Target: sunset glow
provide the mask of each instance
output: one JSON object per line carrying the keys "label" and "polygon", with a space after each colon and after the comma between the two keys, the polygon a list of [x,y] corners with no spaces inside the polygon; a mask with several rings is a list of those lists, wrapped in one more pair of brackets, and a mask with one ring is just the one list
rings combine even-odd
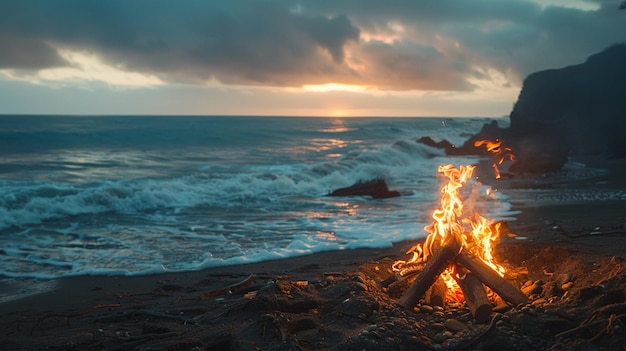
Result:
{"label": "sunset glow", "polygon": [[0,12],[18,20],[4,22],[0,44],[0,114],[142,114],[333,116],[471,116],[500,117],[509,113],[527,75],[533,72],[582,61],[591,54],[623,40],[626,23],[616,5],[580,0],[522,0],[514,3],[488,2],[450,6],[445,4],[399,3],[393,5],[374,3],[363,4],[344,0],[333,2],[306,1],[297,5],[281,0],[268,5],[254,1],[228,2],[207,1],[178,6],[167,3],[156,3],[138,12],[131,1],[112,0],[100,5],[81,1],[79,6],[48,6],[47,3],[0,2]]}
{"label": "sunset glow", "polygon": [[351,85],[336,83],[326,83],[328,84],[314,85],[303,85],[303,89],[314,92],[324,92],[339,91],[358,92],[362,92],[366,91],[366,87]]}

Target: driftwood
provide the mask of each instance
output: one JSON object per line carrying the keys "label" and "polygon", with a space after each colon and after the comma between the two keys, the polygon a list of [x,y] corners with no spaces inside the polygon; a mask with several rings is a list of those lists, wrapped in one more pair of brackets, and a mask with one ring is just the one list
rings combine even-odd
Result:
{"label": "driftwood", "polygon": [[200,295],[199,299],[204,300],[212,298],[229,294],[233,292],[233,290],[240,289],[248,286],[254,282],[256,278],[255,274],[251,274],[241,281],[235,283],[222,288],[206,292]]}
{"label": "driftwood", "polygon": [[398,300],[398,304],[405,308],[410,309],[423,297],[426,291],[430,288],[440,275],[460,253],[460,243],[453,238],[453,239],[440,247],[428,260],[422,271],[413,283],[407,290],[403,296]]}
{"label": "driftwood", "polygon": [[[456,278],[456,281],[463,292],[466,303],[476,322],[479,323],[487,323],[492,312],[492,305],[484,289],[483,285],[477,277],[472,272],[467,272],[461,276]],[[457,272],[463,268],[457,267]]]}
{"label": "driftwood", "polygon": [[484,284],[490,288],[505,301],[515,306],[528,303],[528,297],[503,278],[494,270],[482,261],[470,253],[464,250],[456,259],[458,263],[469,270]]}

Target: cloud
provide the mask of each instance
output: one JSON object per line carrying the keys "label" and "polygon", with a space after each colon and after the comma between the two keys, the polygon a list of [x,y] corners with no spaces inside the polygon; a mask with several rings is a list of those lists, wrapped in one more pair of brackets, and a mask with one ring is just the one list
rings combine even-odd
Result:
{"label": "cloud", "polygon": [[141,1],[28,0],[18,1],[0,0],[0,70],[10,71],[13,76],[36,77],[40,72],[52,69],[85,70],[64,53],[89,57],[121,74],[125,72],[133,77],[150,77],[151,82],[202,85],[217,81],[227,85],[294,87],[332,83],[363,86],[369,89],[461,91],[480,89],[482,80],[492,80],[493,75],[483,73],[496,70],[503,85],[517,84],[533,71],[582,62],[588,56],[616,42],[626,40],[626,12],[617,10],[618,2],[578,0],[575,8],[559,6],[559,1],[502,0],[480,0],[469,2],[446,0],[435,1],[313,0],[302,1],[270,0],[213,1],[191,0],[182,3],[163,0]]}

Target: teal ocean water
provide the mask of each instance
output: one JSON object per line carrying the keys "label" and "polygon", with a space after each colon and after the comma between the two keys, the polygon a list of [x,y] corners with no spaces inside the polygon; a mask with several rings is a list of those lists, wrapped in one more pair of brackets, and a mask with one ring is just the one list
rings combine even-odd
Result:
{"label": "teal ocean water", "polygon": [[[463,164],[477,161],[469,157],[446,158],[441,152],[416,142],[422,135],[460,143],[489,120],[482,118],[344,118],[125,116],[0,116],[0,272],[4,277],[45,278],[91,274],[141,274],[157,272],[195,270],[213,266],[259,261],[329,250],[345,250],[361,247],[386,247],[395,242],[422,237],[432,211],[438,204],[440,180],[437,176],[437,166],[444,163]],[[380,200],[363,197],[338,198],[325,196],[331,191],[360,181],[384,176],[391,189],[401,191],[402,197]],[[506,217],[509,206],[505,199],[486,198],[493,216]]]}

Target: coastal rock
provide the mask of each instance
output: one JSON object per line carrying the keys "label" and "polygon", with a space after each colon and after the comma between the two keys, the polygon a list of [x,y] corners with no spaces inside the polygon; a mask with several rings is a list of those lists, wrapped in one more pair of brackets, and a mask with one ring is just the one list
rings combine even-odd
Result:
{"label": "coastal rock", "polygon": [[547,163],[551,162],[555,165],[566,160],[567,155],[584,156],[626,157],[626,140],[622,135],[626,127],[626,121],[623,117],[626,110],[626,101],[623,97],[623,93],[626,89],[626,44],[618,44],[590,57],[584,63],[559,69],[554,69],[533,73],[525,79],[521,93],[510,115],[510,135],[515,141],[519,155],[516,168],[533,168],[532,162]]}
{"label": "coastal rock", "polygon": [[351,186],[334,190],[327,196],[370,196],[376,199],[381,199],[401,196],[398,191],[390,191],[385,180],[381,178],[377,178],[369,181],[360,181]]}
{"label": "coastal rock", "polygon": [[447,140],[443,139],[442,141],[437,142],[430,137],[422,137],[416,141],[420,143],[436,148],[445,150],[446,154],[450,156],[461,155],[475,155],[486,156],[488,154],[484,148],[475,148],[474,143],[479,140],[506,140],[508,135],[508,129],[499,127],[497,121],[491,121],[490,123],[484,124],[481,130],[476,134],[472,136],[460,146],[458,147]]}
{"label": "coastal rock", "polygon": [[522,89],[510,115],[510,127],[501,129],[495,121],[485,125],[480,132],[470,138],[462,145],[458,147],[445,140],[437,142],[428,137],[422,138],[418,141],[429,146],[444,149],[448,155],[485,155],[485,150],[474,147],[474,141],[483,139],[503,141],[502,147],[510,147],[517,158],[509,170],[518,173],[545,173],[559,171],[571,156],[591,156],[605,158],[626,158],[626,138],[623,138],[623,132],[626,128],[626,101],[623,97],[623,93],[626,89],[626,44],[617,44],[597,54],[591,56],[583,63],[558,69],[553,69],[532,73],[524,81]]}

